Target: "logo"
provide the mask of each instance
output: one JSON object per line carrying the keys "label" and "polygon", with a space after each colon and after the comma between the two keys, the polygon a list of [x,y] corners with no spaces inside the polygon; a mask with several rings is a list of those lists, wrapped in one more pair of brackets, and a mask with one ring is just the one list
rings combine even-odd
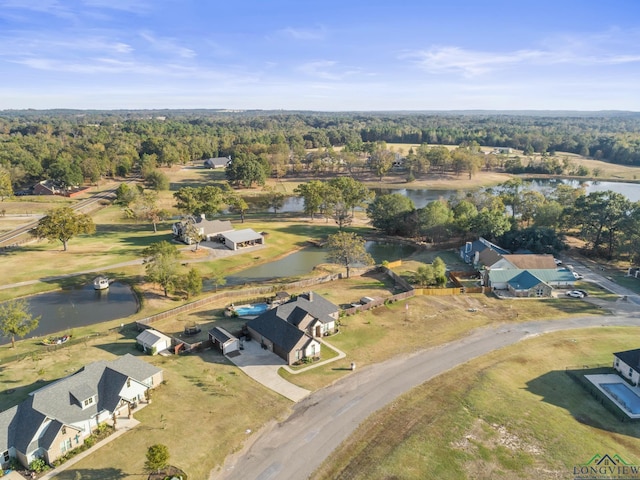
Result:
{"label": "logo", "polygon": [[573,467],[574,480],[619,480],[640,479],[640,465],[636,465],[624,460],[620,455],[596,454],[587,462]]}

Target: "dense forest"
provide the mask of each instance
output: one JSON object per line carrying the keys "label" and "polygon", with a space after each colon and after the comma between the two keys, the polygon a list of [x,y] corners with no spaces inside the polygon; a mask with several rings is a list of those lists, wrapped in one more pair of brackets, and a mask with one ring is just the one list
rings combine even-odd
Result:
{"label": "dense forest", "polygon": [[[309,112],[175,110],[157,111],[86,111],[64,110],[40,111],[0,111],[0,166],[10,177],[14,190],[43,178],[53,178],[64,184],[94,182],[103,176],[124,175],[146,164],[162,166],[219,156],[256,159],[264,165],[268,175],[278,176],[311,168],[314,161],[316,174],[326,163],[308,156],[308,149],[322,149],[329,156],[336,155],[332,147],[343,147],[333,168],[350,168],[372,155],[386,143],[398,143],[509,147],[520,150],[526,155],[536,152],[553,156],[556,151],[571,152],[615,163],[640,166],[640,114],[619,112],[579,113],[565,112],[532,113],[466,112],[434,113],[328,113]],[[438,152],[432,152],[426,167],[433,169],[439,166]],[[453,159],[446,168],[475,169]],[[527,165],[508,165],[512,172],[526,171]],[[425,171],[424,163],[416,162],[416,174]],[[368,163],[366,167],[383,174],[375,165]],[[496,167],[482,164],[482,169]]]}

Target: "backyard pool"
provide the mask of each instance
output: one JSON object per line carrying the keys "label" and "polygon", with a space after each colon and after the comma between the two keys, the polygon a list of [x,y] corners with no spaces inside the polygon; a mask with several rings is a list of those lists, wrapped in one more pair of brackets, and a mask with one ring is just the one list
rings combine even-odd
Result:
{"label": "backyard pool", "polygon": [[246,316],[255,316],[259,315],[263,313],[268,309],[268,305],[265,303],[259,303],[255,304],[251,304],[236,306],[232,307],[239,317]]}
{"label": "backyard pool", "polygon": [[625,384],[623,383],[606,383],[598,385],[605,391],[623,408],[634,415],[640,414],[640,397]]}

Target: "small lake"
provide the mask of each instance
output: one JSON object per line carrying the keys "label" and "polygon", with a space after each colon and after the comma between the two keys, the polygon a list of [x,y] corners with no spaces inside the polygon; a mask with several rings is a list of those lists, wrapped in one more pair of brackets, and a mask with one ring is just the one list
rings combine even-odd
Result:
{"label": "small lake", "polygon": [[[278,260],[246,269],[226,277],[227,285],[241,285],[247,283],[256,283],[280,277],[289,277],[307,274],[318,264],[327,263],[327,253],[325,249],[314,247],[306,247]],[[408,257],[416,250],[414,246],[401,244],[381,242],[367,241],[365,245],[366,250],[371,254],[377,264],[387,261],[393,261]]]}
{"label": "small lake", "polygon": [[[524,186],[545,194],[562,183],[576,188],[584,185],[587,194],[594,192],[611,190],[623,194],[632,202],[640,201],[640,184],[632,183],[604,181],[583,181],[571,179],[557,179],[542,179],[524,180]],[[412,200],[416,208],[423,208],[429,203],[441,199],[447,200],[459,193],[471,192],[478,190],[477,188],[469,189],[422,189],[400,188],[396,189],[380,188],[371,188],[376,195],[380,195],[396,193],[407,197]],[[291,196],[286,198],[281,212],[304,212],[304,202],[301,197]]]}
{"label": "small lake", "polygon": [[[41,316],[38,328],[27,335],[27,338],[46,336],[57,332],[66,333],[72,333],[73,328],[95,324],[129,316],[137,312],[138,304],[135,296],[129,285],[117,282],[113,282],[107,290],[96,291],[91,283],[85,286],[30,296],[26,298],[32,316]],[[0,344],[10,343],[10,338],[1,337]]]}

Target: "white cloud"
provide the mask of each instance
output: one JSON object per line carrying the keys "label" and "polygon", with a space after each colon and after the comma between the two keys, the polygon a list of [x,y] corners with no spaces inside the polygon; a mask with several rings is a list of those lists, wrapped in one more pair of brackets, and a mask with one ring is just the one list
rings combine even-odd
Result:
{"label": "white cloud", "polygon": [[325,28],[322,26],[315,28],[300,28],[288,27],[281,30],[278,33],[292,38],[298,40],[310,41],[323,40],[326,36],[327,33]]}
{"label": "white cloud", "polygon": [[183,58],[192,58],[196,56],[196,52],[189,48],[178,45],[174,39],[168,38],[159,38],[147,31],[138,33],[140,37],[147,41],[149,45],[156,50],[161,52],[179,56]]}

